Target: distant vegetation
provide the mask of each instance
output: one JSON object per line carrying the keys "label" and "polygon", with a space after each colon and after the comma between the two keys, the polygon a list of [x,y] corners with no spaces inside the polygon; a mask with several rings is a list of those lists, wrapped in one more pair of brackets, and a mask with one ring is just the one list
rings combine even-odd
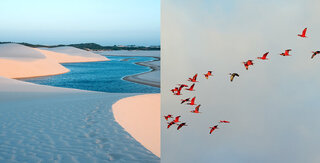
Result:
{"label": "distant vegetation", "polygon": [[[97,51],[108,50],[160,50],[160,46],[144,46],[128,45],[124,46],[122,45],[106,46],[102,46],[98,44],[94,43],[88,43],[74,44],[64,45],[62,44],[58,45],[54,45],[50,46],[46,45],[32,44],[26,43],[22,42],[24,43],[16,43],[23,45],[35,48],[41,47],[50,48],[65,46],[70,46],[86,50],[90,51],[91,50]],[[0,42],[0,44],[11,43],[15,43],[13,42]]]}

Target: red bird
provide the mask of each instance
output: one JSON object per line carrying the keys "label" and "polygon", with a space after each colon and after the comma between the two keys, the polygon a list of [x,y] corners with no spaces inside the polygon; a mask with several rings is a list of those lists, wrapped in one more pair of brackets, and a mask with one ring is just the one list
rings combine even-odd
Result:
{"label": "red bird", "polygon": [[292,50],[291,49],[287,49],[286,51],[285,49],[285,53],[281,53],[280,55],[285,56],[292,56],[288,53]]}
{"label": "red bird", "polygon": [[243,63],[245,67],[247,71],[249,66],[246,62],[245,62],[243,62]]}
{"label": "red bird", "polygon": [[312,54],[311,59],[313,59],[316,55],[320,53],[320,51],[312,51],[313,55]]}
{"label": "red bird", "polygon": [[197,76],[198,74],[196,74],[192,77],[194,78],[189,78],[188,81],[193,82],[199,82],[195,80],[197,79]]}
{"label": "red bird", "polygon": [[167,122],[168,120],[168,118],[173,118],[171,114],[166,115],[168,116],[164,116],[164,117],[166,120]]}
{"label": "red bird", "polygon": [[215,125],[215,126],[209,128],[211,128],[210,133],[211,134],[214,130],[219,129],[218,126],[219,125]]}
{"label": "red bird", "polygon": [[219,123],[230,123],[230,121],[222,120],[221,119]]}
{"label": "red bird", "polygon": [[185,88],[185,89],[190,91],[194,91],[194,88],[195,84],[192,84],[189,88]]}
{"label": "red bird", "polygon": [[181,99],[181,104],[186,103],[184,102],[190,101],[190,98],[186,98],[188,99]]}
{"label": "red bird", "polygon": [[195,102],[195,98],[197,97],[193,97],[190,102],[191,103],[187,103],[187,105],[197,105],[193,102]]}
{"label": "red bird", "polygon": [[262,57],[257,57],[257,59],[266,60],[268,60],[267,56],[269,53],[270,52],[266,52]]}
{"label": "red bird", "polygon": [[195,109],[195,110],[190,111],[193,113],[202,113],[198,111],[200,110],[199,109],[201,105],[199,104]]}
{"label": "red bird", "polygon": [[307,38],[306,37],[307,28],[305,28],[302,32],[302,34],[299,34],[297,35],[303,38]]}
{"label": "red bird", "polygon": [[181,127],[186,126],[187,126],[186,123],[182,123],[178,125],[177,129],[178,131]]}
{"label": "red bird", "polygon": [[172,125],[177,123],[173,121],[172,121],[169,123],[168,124],[167,129],[171,127],[169,126],[173,126]]}
{"label": "red bird", "polygon": [[176,95],[181,95],[181,91],[183,87],[187,87],[187,85],[183,84],[182,83],[175,94]]}
{"label": "red bird", "polygon": [[247,62],[243,62],[243,63],[245,67],[247,71],[249,67],[251,65],[253,65],[253,60],[248,60]]}
{"label": "red bird", "polygon": [[176,118],[172,121],[176,123],[180,122],[179,119],[181,116],[179,116],[175,117]]}
{"label": "red bird", "polygon": [[209,76],[213,76],[212,73],[212,71],[209,71],[205,74],[204,75],[207,80],[209,77]]}

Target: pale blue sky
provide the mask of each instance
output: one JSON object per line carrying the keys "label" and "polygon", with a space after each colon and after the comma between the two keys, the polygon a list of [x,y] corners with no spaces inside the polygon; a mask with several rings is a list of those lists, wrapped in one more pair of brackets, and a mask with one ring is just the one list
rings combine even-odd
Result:
{"label": "pale blue sky", "polygon": [[66,1],[60,0],[31,0],[27,1],[21,0],[0,0],[0,33],[1,37],[0,41],[8,41],[37,43],[48,44],[57,44],[89,42],[93,42],[105,45],[111,45],[118,44],[125,45],[129,44],[144,45],[160,45],[160,0],[76,0],[70,0]]}

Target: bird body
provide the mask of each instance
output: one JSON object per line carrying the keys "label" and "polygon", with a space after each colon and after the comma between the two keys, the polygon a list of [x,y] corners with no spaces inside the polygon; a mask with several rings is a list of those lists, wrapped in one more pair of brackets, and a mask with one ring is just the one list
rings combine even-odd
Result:
{"label": "bird body", "polygon": [[179,116],[175,117],[176,118],[172,121],[176,123],[180,122],[179,119],[181,116]]}
{"label": "bird body", "polygon": [[171,114],[167,114],[169,115],[164,116],[167,121],[168,121],[169,118],[173,118]]}
{"label": "bird body", "polygon": [[196,105],[195,102],[195,98],[197,97],[193,97],[190,102],[191,103],[187,103],[187,105]]}
{"label": "bird body", "polygon": [[320,51],[314,51],[312,52],[313,54],[311,57],[312,60],[316,55],[320,53]]}
{"label": "bird body", "polygon": [[269,53],[270,52],[266,52],[262,57],[257,57],[257,59],[266,60],[268,60],[267,56]]}
{"label": "bird body", "polygon": [[186,123],[182,123],[178,125],[177,129],[178,131],[181,127],[186,126],[187,126]]}
{"label": "bird body", "polygon": [[305,28],[300,35],[299,33],[298,36],[303,37],[301,38],[306,38],[306,36],[307,28]]}
{"label": "bird body", "polygon": [[292,56],[288,53],[292,50],[291,49],[287,49],[286,51],[285,49],[285,53],[281,53],[280,55],[285,56]]}
{"label": "bird body", "polygon": [[189,78],[188,81],[193,82],[199,82],[195,80],[197,79],[197,76],[198,74],[196,74],[192,77],[194,78]]}
{"label": "bird body", "polygon": [[199,104],[200,105],[196,106],[195,110],[190,111],[193,113],[200,113],[199,110],[199,109],[201,105]]}
{"label": "bird body", "polygon": [[169,128],[174,124],[176,124],[176,122],[172,121],[169,123],[168,122],[167,130]]}
{"label": "bird body", "polygon": [[181,104],[186,103],[184,102],[190,101],[190,98],[186,98],[188,99],[181,99]]}
{"label": "bird body", "polygon": [[194,88],[195,84],[193,84],[188,88],[186,88],[186,90],[193,91],[194,91]]}
{"label": "bird body", "polygon": [[230,123],[230,121],[222,120],[221,119],[219,123]]}
{"label": "bird body", "polygon": [[209,128],[211,128],[209,133],[211,134],[214,130],[219,129],[218,126],[219,125],[215,125],[215,126]]}
{"label": "bird body", "polygon": [[230,76],[230,81],[232,82],[233,81],[235,76],[239,77],[239,74],[235,73],[231,73],[229,74]]}
{"label": "bird body", "polygon": [[209,76],[213,76],[212,73],[212,71],[209,71],[205,74],[204,75],[207,80],[209,77]]}

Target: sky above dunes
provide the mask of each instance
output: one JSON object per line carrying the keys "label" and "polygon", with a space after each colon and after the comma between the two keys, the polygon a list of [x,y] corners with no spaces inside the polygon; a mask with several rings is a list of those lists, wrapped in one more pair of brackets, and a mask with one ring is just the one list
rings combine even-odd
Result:
{"label": "sky above dunes", "polygon": [[44,44],[65,44],[72,43],[93,42],[105,45],[160,45],[160,1],[158,0],[103,0],[72,0],[68,1],[58,0],[46,0],[48,1],[34,0],[27,1],[21,0],[2,0],[0,3],[0,29],[1,41],[26,42]]}
{"label": "sky above dunes", "polygon": [[[319,2],[310,0],[302,1],[295,0],[291,1],[264,1],[260,0],[230,1],[216,0],[218,1],[192,0],[187,2],[182,0],[163,0],[162,5],[161,25],[162,53],[162,88],[162,114],[182,115],[181,120],[189,125],[178,131],[174,128],[166,129],[166,123],[162,118],[162,161],[167,162],[263,162],[319,162],[320,158],[318,154],[320,143],[317,139],[320,135],[318,129],[320,125],[318,92],[320,80],[319,74],[320,58],[311,59],[311,51],[320,50],[319,42],[320,42]],[[179,97],[171,95],[170,89],[180,83],[191,84],[185,80],[199,72],[199,83],[196,83],[195,92],[182,92],[183,95]],[[195,107],[180,105],[180,99],[197,96],[196,103],[201,105],[200,110],[201,114],[195,115],[189,112]],[[220,120],[230,120],[232,124],[226,125],[219,124],[220,129],[216,130],[213,135],[209,135],[209,128]],[[247,72],[241,62],[253,58],[255,64]],[[308,39],[303,39],[296,36],[306,27],[308,27]],[[257,61],[256,57],[262,56],[266,51],[270,52],[268,61]],[[213,70],[214,77],[207,81],[202,74],[209,70]],[[285,57],[278,55],[288,48],[292,49],[292,57]],[[240,76],[231,83],[228,76],[229,72],[237,72]]]}

